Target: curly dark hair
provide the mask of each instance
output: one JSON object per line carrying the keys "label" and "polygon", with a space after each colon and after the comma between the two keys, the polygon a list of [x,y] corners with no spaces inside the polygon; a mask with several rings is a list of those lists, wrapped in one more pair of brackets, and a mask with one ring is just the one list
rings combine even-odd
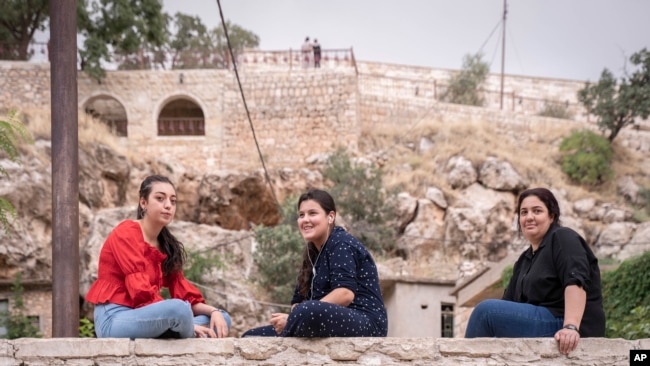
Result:
{"label": "curly dark hair", "polygon": [[[306,299],[309,290],[312,273],[312,262],[311,258],[315,258],[318,254],[318,250],[313,243],[309,242],[305,247],[301,268],[298,278],[299,292]],[[302,202],[309,200],[312,200],[318,203],[321,208],[328,214],[331,212],[336,212],[336,208],[333,197],[328,192],[317,189],[310,189],[299,197],[297,207],[299,209]]]}

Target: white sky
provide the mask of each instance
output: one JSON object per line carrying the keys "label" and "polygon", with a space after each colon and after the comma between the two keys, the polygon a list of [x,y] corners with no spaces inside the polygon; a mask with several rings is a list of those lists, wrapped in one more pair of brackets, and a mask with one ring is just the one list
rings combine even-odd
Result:
{"label": "white sky", "polygon": [[[490,34],[502,18],[504,0],[220,0],[225,18],[257,34],[260,38],[260,48],[264,50],[282,50],[299,48],[305,37],[317,38],[324,49],[353,47],[355,56],[359,60],[445,68],[460,69],[464,55],[478,52],[483,44],[484,60],[490,63],[492,72],[499,73],[501,68],[501,28]],[[508,0],[508,12],[506,24],[506,44],[505,73],[512,74],[594,81],[599,79],[602,69],[607,68],[617,76],[622,75],[624,65],[631,54],[643,48],[650,48],[650,0]],[[220,24],[217,0],[163,0],[164,10],[171,15],[180,12],[191,15],[198,15],[210,29]]]}

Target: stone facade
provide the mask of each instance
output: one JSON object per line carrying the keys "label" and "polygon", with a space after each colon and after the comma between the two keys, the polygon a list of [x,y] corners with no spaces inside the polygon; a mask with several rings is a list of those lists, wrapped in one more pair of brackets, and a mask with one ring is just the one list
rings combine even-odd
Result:
{"label": "stone facade", "polygon": [[596,366],[629,365],[630,350],[650,349],[650,339],[633,340],[593,338],[581,340],[578,348],[567,356],[559,354],[556,342],[551,338],[519,339],[449,339],[432,338],[331,338],[311,339],[289,338],[245,338],[165,340],[141,339],[82,339],[76,338],[0,340],[0,366],[68,365],[82,366],[151,365],[197,366],[206,365],[333,365],[342,364],[365,365],[511,365],[589,365]]}
{"label": "stone facade", "polygon": [[[264,64],[248,65],[240,70],[240,77],[261,154],[269,168],[297,167],[303,165],[307,158],[343,146],[355,152],[363,130],[376,128],[383,125],[402,126],[424,119],[463,120],[474,119],[493,120],[499,123],[539,123],[554,119],[535,116],[546,102],[565,103],[578,121],[589,119],[576,101],[576,92],[585,82],[509,75],[504,78],[504,108],[500,110],[499,75],[490,74],[484,90],[487,108],[468,107],[437,102],[439,94],[455,71],[451,70],[355,61],[352,68],[348,63],[338,67],[302,70]],[[78,101],[80,110],[98,98],[112,98],[124,107],[128,121],[128,136],[121,141],[133,154],[174,159],[202,170],[256,168],[260,167],[259,156],[234,73],[228,70],[139,70],[135,71],[109,71],[100,84],[83,73],[78,74]],[[50,64],[2,61],[0,65],[0,107],[5,110],[14,108],[30,115],[50,119]],[[180,98],[189,100],[199,106],[205,117],[205,136],[157,136],[157,118],[165,105]]]}

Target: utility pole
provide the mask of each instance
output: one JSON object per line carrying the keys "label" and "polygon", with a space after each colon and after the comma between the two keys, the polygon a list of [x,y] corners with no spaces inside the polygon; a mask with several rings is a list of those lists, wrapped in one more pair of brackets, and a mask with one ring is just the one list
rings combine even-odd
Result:
{"label": "utility pole", "polygon": [[79,201],[78,174],[78,138],[77,51],[76,0],[52,0],[50,4],[51,98],[52,220],[52,337],[78,337],[79,333]]}
{"label": "utility pole", "polygon": [[507,0],[503,0],[503,8],[502,31],[502,46],[501,69],[501,75],[500,98],[500,109],[503,109],[504,87],[504,79],[505,57],[505,52],[506,30],[506,26],[507,4]]}

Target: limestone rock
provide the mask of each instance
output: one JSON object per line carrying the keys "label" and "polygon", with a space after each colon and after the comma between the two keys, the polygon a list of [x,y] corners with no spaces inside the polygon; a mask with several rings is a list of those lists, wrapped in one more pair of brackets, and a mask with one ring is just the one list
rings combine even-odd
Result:
{"label": "limestone rock", "polygon": [[396,206],[395,211],[399,228],[399,233],[403,232],[407,225],[412,222],[415,217],[418,206],[418,200],[406,192],[401,192],[397,195]]}
{"label": "limestone rock", "polygon": [[467,187],[476,182],[478,174],[471,161],[462,156],[452,156],[447,163],[446,169],[448,173],[447,180],[451,187],[455,189],[462,189]]}
{"label": "limestone rock", "polygon": [[508,161],[501,161],[494,157],[489,157],[480,165],[478,181],[486,187],[500,191],[505,191],[518,192],[526,188],[528,184],[512,166]]}

